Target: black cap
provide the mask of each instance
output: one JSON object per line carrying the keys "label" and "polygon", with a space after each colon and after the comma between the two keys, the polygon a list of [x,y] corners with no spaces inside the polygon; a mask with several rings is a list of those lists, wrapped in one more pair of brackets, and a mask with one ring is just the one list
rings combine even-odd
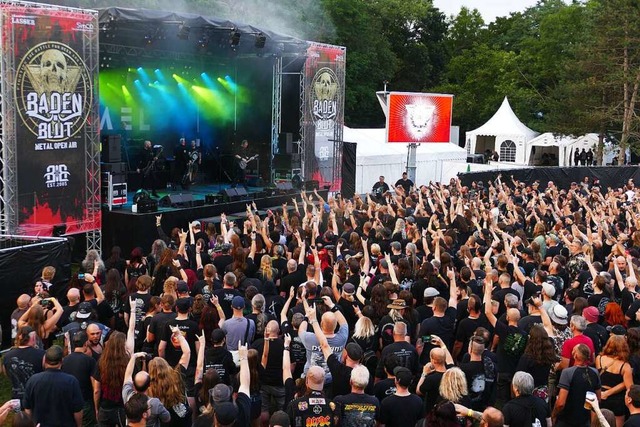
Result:
{"label": "black cap", "polygon": [[409,387],[412,381],[413,376],[410,370],[401,366],[397,366],[393,372],[396,379],[399,384],[404,387]]}
{"label": "black cap", "polygon": [[352,360],[358,362],[362,359],[363,355],[363,351],[360,345],[354,342],[350,342],[352,343],[347,344],[346,349],[345,347],[348,357]]}
{"label": "black cap", "polygon": [[212,331],[211,336],[211,340],[213,344],[220,344],[224,340],[226,335],[224,331],[221,329],[216,329]]}

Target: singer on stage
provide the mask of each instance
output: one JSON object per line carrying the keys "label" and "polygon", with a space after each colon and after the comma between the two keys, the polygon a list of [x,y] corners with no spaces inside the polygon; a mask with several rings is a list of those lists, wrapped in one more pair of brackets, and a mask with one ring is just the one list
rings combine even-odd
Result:
{"label": "singer on stage", "polygon": [[142,175],[141,189],[151,190],[153,197],[159,197],[156,191],[157,187],[157,172],[159,165],[161,152],[155,153],[151,141],[147,140],[144,145],[140,160],[138,164],[137,172]]}

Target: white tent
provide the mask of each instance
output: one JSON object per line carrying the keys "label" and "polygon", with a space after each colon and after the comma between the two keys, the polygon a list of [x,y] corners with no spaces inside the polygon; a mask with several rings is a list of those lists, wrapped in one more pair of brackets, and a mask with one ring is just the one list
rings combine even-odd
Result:
{"label": "white tent", "polygon": [[[374,183],[378,181],[379,176],[383,174],[387,183],[391,186],[401,177],[402,172],[406,171],[408,149],[406,144],[386,143],[386,132],[385,128],[375,129],[353,129],[345,126],[343,132],[343,141],[357,143],[356,158],[356,193],[365,193],[370,191]],[[427,183],[431,181],[441,181],[443,174],[443,161],[466,161],[466,151],[457,145],[449,143],[423,143],[417,147],[417,154],[416,159],[417,163],[416,178],[417,183]]]}
{"label": "white tent", "polygon": [[526,143],[537,136],[538,133],[529,128],[520,121],[511,108],[506,96],[498,110],[483,126],[466,133],[466,148],[468,153],[473,154],[484,154],[487,150],[498,152],[500,162],[509,162],[517,164],[526,164]]}
{"label": "white tent", "polygon": [[571,144],[576,140],[572,137],[560,135],[555,135],[551,132],[547,132],[536,137],[526,143],[525,164],[533,166],[558,166],[562,167],[569,166],[567,162],[568,154]]}

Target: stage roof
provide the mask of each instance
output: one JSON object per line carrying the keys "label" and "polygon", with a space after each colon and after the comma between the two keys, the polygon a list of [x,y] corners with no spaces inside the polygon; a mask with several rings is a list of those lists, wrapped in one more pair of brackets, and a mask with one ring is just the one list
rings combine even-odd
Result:
{"label": "stage roof", "polygon": [[99,9],[100,43],[112,45],[146,49],[146,50],[179,52],[196,56],[217,55],[226,55],[231,57],[244,56],[289,56],[293,57],[304,55],[308,45],[307,41],[274,32],[265,28],[261,28],[237,22],[187,13],[179,13],[155,10],[111,7]]}

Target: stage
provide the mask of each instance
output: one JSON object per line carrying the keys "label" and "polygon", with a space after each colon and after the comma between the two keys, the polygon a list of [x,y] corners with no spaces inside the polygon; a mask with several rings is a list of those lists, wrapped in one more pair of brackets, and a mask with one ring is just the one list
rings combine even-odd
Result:
{"label": "stage", "polygon": [[[167,236],[173,227],[177,227],[187,230],[188,223],[197,219],[203,224],[212,222],[218,225],[220,221],[220,214],[225,213],[230,219],[243,221],[246,216],[246,207],[247,203],[255,202],[257,209],[263,213],[270,209],[281,208],[283,203],[293,206],[292,199],[295,197],[301,207],[299,190],[279,190],[267,187],[246,187],[247,196],[237,200],[228,200],[213,204],[206,204],[206,195],[218,195],[231,185],[223,183],[193,185],[189,190],[168,190],[157,191],[161,201],[166,196],[181,199],[192,199],[194,201],[168,207],[159,207],[157,212],[140,213],[132,211],[134,191],[127,194],[127,203],[119,207],[114,207],[111,211],[104,205],[102,215],[102,251],[105,259],[110,252],[112,246],[119,245],[125,258],[136,245],[142,247],[145,253],[148,253],[154,240],[158,238],[156,227],[156,215],[162,215],[162,226]],[[322,189],[317,191],[326,200],[329,191]]]}

